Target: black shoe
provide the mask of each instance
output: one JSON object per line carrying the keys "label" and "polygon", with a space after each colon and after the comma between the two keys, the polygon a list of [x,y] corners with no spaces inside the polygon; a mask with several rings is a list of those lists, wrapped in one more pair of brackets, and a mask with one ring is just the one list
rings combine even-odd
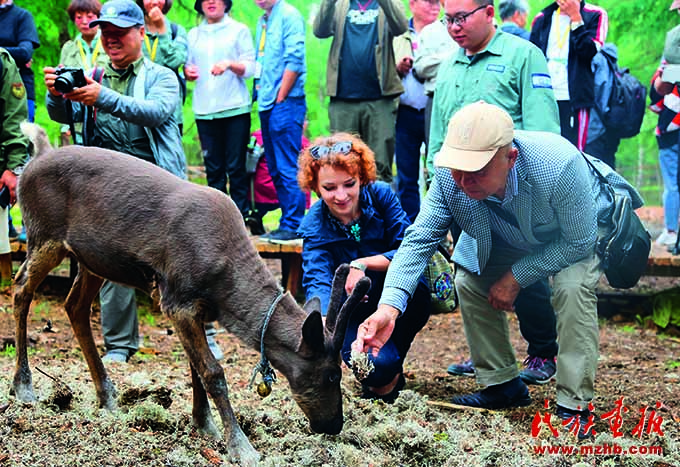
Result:
{"label": "black shoe", "polygon": [[[593,436],[592,425],[590,418],[592,416],[590,410],[577,410],[569,409],[563,406],[557,405],[556,412],[557,417],[562,420],[562,425],[566,431],[576,435],[579,440],[584,440]],[[575,423],[579,423],[578,432],[576,430]]]}
{"label": "black shoe", "polygon": [[459,364],[452,364],[447,368],[447,372],[452,375],[457,376],[462,376],[475,377],[475,368],[473,362],[469,359]]}
{"label": "black shoe", "polygon": [[265,229],[263,223],[262,218],[257,217],[253,216],[246,216],[244,219],[245,224],[249,229],[252,235],[260,236],[265,234]]}
{"label": "black shoe", "polygon": [[397,398],[400,392],[405,386],[405,378],[402,372],[399,377],[395,386],[389,393],[382,395],[377,394],[369,389],[367,386],[362,385],[363,391],[360,398],[369,399],[378,399],[388,404],[392,404]]}
{"label": "black shoe", "polygon": [[510,381],[497,385],[490,386],[483,390],[475,393],[465,395],[455,396],[451,399],[451,403],[459,405],[496,410],[501,409],[528,406],[531,402],[531,398],[529,394],[527,386],[517,377]]}

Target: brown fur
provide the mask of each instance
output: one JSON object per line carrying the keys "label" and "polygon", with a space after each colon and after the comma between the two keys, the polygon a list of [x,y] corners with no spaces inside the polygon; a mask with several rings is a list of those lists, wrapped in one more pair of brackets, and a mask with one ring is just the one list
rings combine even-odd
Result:
{"label": "brown fur", "polygon": [[[219,436],[210,414],[207,393],[217,406],[233,459],[245,465],[255,465],[259,457],[236,422],[228,397],[223,369],[210,353],[203,328],[204,322],[215,320],[258,351],[264,316],[279,292],[279,286],[257,253],[248,236],[239,211],[227,196],[216,190],[184,181],[153,165],[133,157],[93,147],[70,146],[46,152],[31,160],[21,178],[18,194],[28,239],[28,254],[15,279],[14,312],[16,323],[17,361],[12,390],[21,401],[35,401],[27,354],[27,317],[34,292],[44,277],[70,253],[78,262],[78,274],[64,305],[94,381],[100,406],[115,410],[116,391],[106,372],[95,345],[90,324],[90,306],[105,279],[159,294],[161,310],[171,319],[190,361],[193,387],[193,421],[202,431]],[[341,309],[339,299],[348,270],[344,265],[337,272],[325,330],[316,299],[300,308],[288,293],[278,303],[265,334],[266,357],[288,378],[295,400],[305,413],[314,432],[338,434],[343,426],[339,356],[349,313],[369,288],[370,281],[364,278]]]}

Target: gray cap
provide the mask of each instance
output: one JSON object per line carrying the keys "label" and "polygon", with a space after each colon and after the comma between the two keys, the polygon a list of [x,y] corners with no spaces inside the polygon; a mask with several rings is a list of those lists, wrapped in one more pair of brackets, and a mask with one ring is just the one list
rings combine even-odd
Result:
{"label": "gray cap", "polygon": [[680,82],[680,25],[674,28],[667,33],[663,55],[668,64],[664,68],[662,76],[662,80],[666,82],[673,83]]}
{"label": "gray cap", "polygon": [[112,0],[107,2],[102,6],[101,13],[99,18],[90,22],[88,27],[93,27],[104,23],[108,23],[121,28],[130,28],[136,26],[144,26],[144,15],[141,9],[136,3],[131,0]]}

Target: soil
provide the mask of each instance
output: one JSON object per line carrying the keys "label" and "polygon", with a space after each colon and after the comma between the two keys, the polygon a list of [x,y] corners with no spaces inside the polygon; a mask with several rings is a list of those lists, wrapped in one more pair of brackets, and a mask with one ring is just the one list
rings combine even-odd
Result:
{"label": "soil", "polygon": [[[227,332],[218,333],[231,400],[242,428],[261,457],[263,466],[633,466],[680,467],[680,338],[660,333],[647,321],[634,318],[647,306],[634,301],[610,300],[600,322],[600,355],[596,383],[594,438],[579,443],[553,418],[556,438],[545,423],[537,434],[531,431],[554,410],[556,382],[530,388],[532,405],[507,411],[483,411],[446,406],[451,396],[478,390],[474,378],[449,376],[445,369],[450,363],[463,361],[469,356],[459,312],[434,315],[415,340],[406,362],[406,387],[393,405],[359,399],[360,387],[349,369],[343,369],[345,426],[341,434],[334,436],[312,434],[301,410],[295,405],[285,379],[281,376],[269,397],[262,399],[247,384],[260,355]],[[63,297],[37,295],[28,324],[32,344],[29,356],[38,403],[25,405],[9,395],[14,366],[13,338],[14,320],[11,311],[11,289],[5,289],[0,298],[0,466],[160,466],[231,465],[225,442],[197,434],[191,424],[191,389],[187,360],[168,320],[149,305],[142,307],[140,325],[144,345],[128,364],[106,365],[120,395],[118,412],[97,410],[93,385],[63,308]],[[519,363],[525,356],[526,348],[513,315],[508,315],[511,333]],[[673,280],[646,277],[640,290],[656,290],[674,286]],[[91,316],[96,342],[104,351],[97,310]],[[540,451],[560,448],[557,454]],[[645,423],[641,431],[639,423],[643,416]],[[602,293],[610,292],[603,283]]]}

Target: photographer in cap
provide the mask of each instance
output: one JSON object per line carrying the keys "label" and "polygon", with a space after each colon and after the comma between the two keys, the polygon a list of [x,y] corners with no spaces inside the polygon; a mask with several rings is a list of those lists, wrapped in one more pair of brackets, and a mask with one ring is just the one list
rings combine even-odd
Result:
{"label": "photographer in cap", "polygon": [[[170,69],[153,63],[143,57],[142,48],[144,37],[144,16],[141,9],[132,0],[113,0],[103,5],[100,17],[90,23],[90,28],[99,24],[103,49],[110,59],[99,82],[92,79],[93,71],[85,75],[85,84],[62,94],[55,87],[55,81],[59,76],[55,68],[44,67],[45,81],[48,92],[46,102],[50,118],[61,123],[70,123],[66,103],[71,103],[73,122],[84,122],[84,133],[91,137],[87,144],[118,151],[146,160],[182,178],[186,178],[185,171],[186,163],[177,122],[173,114],[180,96],[178,80]],[[138,327],[134,289],[106,282],[101,290],[102,327],[106,349],[105,361],[127,361],[138,349]],[[120,225],[120,239],[126,238],[127,225]]]}
{"label": "photographer in cap", "polygon": [[[506,312],[513,311],[516,298],[521,289],[539,280],[552,276],[552,298],[560,344],[557,359],[557,415],[572,427],[578,414],[579,437],[587,437],[588,405],[594,395],[594,380],[598,357],[598,327],[595,288],[603,271],[595,247],[599,235],[598,222],[610,213],[612,203],[579,150],[561,136],[546,132],[514,130],[512,120],[507,112],[491,104],[477,102],[464,107],[451,118],[441,151],[435,159],[436,175],[417,219],[409,229],[389,268],[377,311],[364,322],[353,345],[353,350],[377,353],[387,340],[417,285],[417,280],[440,241],[454,223],[463,231],[452,256],[458,266],[455,283],[459,296],[465,332],[479,383],[487,387],[481,392],[453,397],[454,404],[492,409],[526,406],[531,402],[527,387],[519,378],[514,350],[509,339]],[[634,188],[601,161],[590,158],[615,189],[630,195],[634,208],[643,203]]]}

